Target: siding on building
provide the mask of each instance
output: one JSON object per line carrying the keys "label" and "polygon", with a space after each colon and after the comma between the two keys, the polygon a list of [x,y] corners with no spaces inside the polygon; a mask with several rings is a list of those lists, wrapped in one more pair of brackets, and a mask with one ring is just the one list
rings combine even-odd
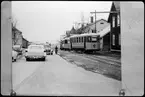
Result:
{"label": "siding on building", "polygon": [[[106,20],[102,19],[101,19],[97,21],[96,22],[96,29],[97,33],[98,33],[108,26],[109,24]],[[87,33],[95,33],[95,23],[91,24],[89,24],[84,28],[84,32]],[[103,24],[102,25],[102,23],[103,23]]]}

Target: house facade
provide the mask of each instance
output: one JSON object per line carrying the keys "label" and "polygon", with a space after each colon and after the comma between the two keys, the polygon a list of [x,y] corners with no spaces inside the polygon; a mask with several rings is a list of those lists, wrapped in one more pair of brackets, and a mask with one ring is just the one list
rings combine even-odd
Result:
{"label": "house facade", "polygon": [[109,15],[108,22],[109,22],[111,26],[109,27],[111,27],[110,40],[111,44],[110,45],[111,49],[109,50],[114,51],[121,52],[121,40],[120,25],[120,2],[115,1],[115,2],[112,3],[111,10],[109,11],[118,11],[118,13],[110,13]]}

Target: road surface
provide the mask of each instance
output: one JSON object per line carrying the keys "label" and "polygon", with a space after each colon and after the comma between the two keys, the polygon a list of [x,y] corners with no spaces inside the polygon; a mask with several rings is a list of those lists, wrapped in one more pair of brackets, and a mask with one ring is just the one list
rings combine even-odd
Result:
{"label": "road surface", "polygon": [[55,55],[48,55],[46,59],[46,61],[34,61],[26,62],[25,58],[23,57],[15,62],[12,63],[13,68],[13,77],[12,75],[13,81],[13,88],[17,95],[49,95],[47,96],[54,95],[62,95],[67,96],[71,95],[76,96],[89,96],[112,95],[116,95],[118,96],[119,91],[121,88],[121,82],[117,80],[111,79],[113,78],[108,78],[99,74],[91,72],[70,63],[65,60],[59,56],[54,54]]}

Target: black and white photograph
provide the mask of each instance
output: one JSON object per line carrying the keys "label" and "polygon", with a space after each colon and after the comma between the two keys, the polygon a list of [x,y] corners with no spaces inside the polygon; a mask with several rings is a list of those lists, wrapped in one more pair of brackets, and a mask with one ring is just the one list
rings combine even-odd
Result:
{"label": "black and white photograph", "polygon": [[144,94],[144,3],[140,1],[127,1],[129,2],[121,1],[3,1],[1,4],[1,66],[1,95],[7,95],[16,96],[20,95],[25,96],[143,96]]}

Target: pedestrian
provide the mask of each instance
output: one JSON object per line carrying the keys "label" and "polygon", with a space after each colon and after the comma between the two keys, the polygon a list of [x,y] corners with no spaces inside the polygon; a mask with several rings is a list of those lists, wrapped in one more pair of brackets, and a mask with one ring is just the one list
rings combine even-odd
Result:
{"label": "pedestrian", "polygon": [[56,55],[58,51],[58,47],[56,45],[55,49],[55,53]]}

